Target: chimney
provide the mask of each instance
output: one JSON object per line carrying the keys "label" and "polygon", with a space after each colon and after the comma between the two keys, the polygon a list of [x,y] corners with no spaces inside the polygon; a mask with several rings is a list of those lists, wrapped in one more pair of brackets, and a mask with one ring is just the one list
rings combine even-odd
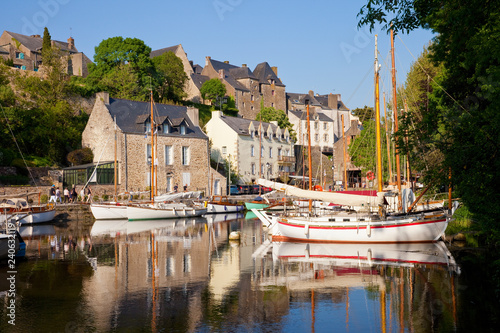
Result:
{"label": "chimney", "polygon": [[96,94],[96,100],[101,100],[103,101],[105,105],[109,105],[109,93],[104,91]]}
{"label": "chimney", "polygon": [[222,69],[221,68],[218,72],[220,80],[221,79],[225,78],[224,70]]}
{"label": "chimney", "polygon": [[229,64],[229,61],[225,60],[227,61],[224,61],[225,64]]}
{"label": "chimney", "polygon": [[74,48],[74,40],[71,36],[70,39],[69,37],[67,41],[68,43],[68,48],[69,50],[73,50]]}
{"label": "chimney", "polygon": [[199,127],[199,111],[197,108],[191,107],[187,107],[187,114],[191,121],[194,125]]}
{"label": "chimney", "polygon": [[210,56],[206,56],[205,66],[208,66],[210,62],[211,58]]}
{"label": "chimney", "polygon": [[277,66],[272,66],[271,68],[275,74],[277,77],[278,75],[278,70]]}
{"label": "chimney", "polygon": [[246,68],[247,66],[247,64],[241,64],[243,65],[241,66]]}
{"label": "chimney", "polygon": [[330,93],[328,96],[328,107],[334,110],[337,110],[338,108],[338,96],[339,95]]}
{"label": "chimney", "polygon": [[42,37],[38,34],[34,34],[36,35],[31,35],[30,37],[36,38],[40,38]]}
{"label": "chimney", "polygon": [[310,95],[308,96],[314,97],[314,92],[311,90],[309,90],[308,94]]}

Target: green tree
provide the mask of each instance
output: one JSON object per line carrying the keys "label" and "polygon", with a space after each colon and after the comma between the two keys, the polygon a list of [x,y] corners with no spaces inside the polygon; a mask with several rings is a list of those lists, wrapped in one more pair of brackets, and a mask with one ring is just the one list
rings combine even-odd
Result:
{"label": "green tree", "polygon": [[157,78],[159,84],[157,88],[158,97],[160,102],[164,102],[168,101],[179,102],[183,100],[187,95],[184,91],[184,86],[188,79],[187,75],[184,71],[184,67],[180,58],[179,58],[172,52],[166,52],[159,56],[153,58],[153,63],[155,67]]}
{"label": "green tree", "polygon": [[207,99],[211,101],[212,105],[213,105],[217,104],[217,100],[219,100],[225,96],[226,94],[226,88],[222,82],[218,79],[217,78],[213,78],[203,83],[202,87],[200,88],[200,92],[203,99]]}
{"label": "green tree", "polygon": [[404,1],[395,3],[389,0],[369,0],[360,12],[360,25],[369,24],[371,28],[378,23],[383,23],[387,29],[391,23],[396,31],[408,32],[417,27],[430,28],[436,35],[434,42],[430,48],[431,58],[437,66],[443,66],[443,72],[436,76],[433,81],[434,89],[429,95],[429,111],[422,114],[428,136],[433,139],[426,144],[439,150],[444,156],[442,164],[431,171],[442,176],[442,183],[447,183],[448,170],[451,170],[453,183],[456,195],[460,197],[482,227],[487,236],[496,241],[500,239],[500,228],[497,221],[500,214],[500,194],[498,190],[500,183],[500,160],[498,156],[500,149],[500,135],[498,129],[500,125],[500,62],[500,8],[496,1],[462,0],[450,0],[445,2],[436,0]]}
{"label": "green tree", "polygon": [[137,74],[133,71],[131,67],[124,64],[120,64],[109,71],[102,76],[100,83],[109,94],[114,97],[123,99],[136,100],[140,94],[140,87],[137,83],[139,79]]}
{"label": "green tree", "polygon": [[[137,87],[129,90],[137,90],[139,94],[132,99],[139,100],[148,100],[154,74],[154,67],[150,57],[151,48],[145,44],[142,40],[135,38],[112,37],[102,41],[95,49],[94,62],[88,65],[89,74],[86,81],[94,91],[102,90],[109,91],[114,90],[105,79],[110,72],[117,71],[119,72],[123,66],[130,66],[130,71],[137,76]],[[112,75],[121,75],[114,73]]]}
{"label": "green tree", "polygon": [[290,122],[288,117],[283,110],[278,110],[273,107],[264,107],[256,116],[256,120],[260,121],[261,120],[265,122],[277,121],[279,127],[283,129],[287,128],[290,134],[291,139],[296,142],[296,134],[294,130],[293,131],[293,126]]}
{"label": "green tree", "polygon": [[352,114],[360,119],[360,120],[363,124],[366,120],[367,121],[375,119],[375,112],[373,108],[374,107],[369,107],[365,105],[363,108],[357,108],[353,110],[352,109]]}
{"label": "green tree", "polygon": [[46,61],[50,61],[49,57],[50,58],[52,54],[52,50],[51,36],[49,32],[47,27],[45,27],[44,30],[42,44],[42,64]]}

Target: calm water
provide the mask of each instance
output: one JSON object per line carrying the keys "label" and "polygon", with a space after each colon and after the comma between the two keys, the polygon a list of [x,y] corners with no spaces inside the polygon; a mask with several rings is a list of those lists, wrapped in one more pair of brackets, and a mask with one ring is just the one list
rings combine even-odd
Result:
{"label": "calm water", "polygon": [[[0,332],[306,332],[451,332],[494,331],[498,322],[498,305],[494,300],[494,290],[488,287],[488,269],[480,261],[468,259],[463,251],[450,254],[444,244],[404,245],[374,245],[368,246],[282,243],[274,244],[268,242],[260,221],[235,215],[219,215],[214,222],[203,218],[144,222],[75,220],[63,225],[43,225],[21,228],[27,245],[27,259],[17,264],[15,276],[15,298],[9,295],[8,267],[0,266]],[[8,309],[11,299],[15,299],[15,326],[9,325]],[[240,231],[240,242],[228,240],[231,231]]]}

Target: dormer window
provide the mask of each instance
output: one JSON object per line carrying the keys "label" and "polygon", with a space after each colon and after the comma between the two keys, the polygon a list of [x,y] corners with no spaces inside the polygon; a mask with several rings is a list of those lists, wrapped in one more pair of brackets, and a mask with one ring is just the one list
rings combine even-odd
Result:
{"label": "dormer window", "polygon": [[171,133],[170,125],[166,123],[163,126],[163,134],[167,134]]}
{"label": "dormer window", "polygon": [[185,135],[186,133],[186,127],[183,123],[180,127],[180,133],[181,135]]}
{"label": "dormer window", "polygon": [[145,133],[151,133],[151,123],[149,120],[145,122]]}

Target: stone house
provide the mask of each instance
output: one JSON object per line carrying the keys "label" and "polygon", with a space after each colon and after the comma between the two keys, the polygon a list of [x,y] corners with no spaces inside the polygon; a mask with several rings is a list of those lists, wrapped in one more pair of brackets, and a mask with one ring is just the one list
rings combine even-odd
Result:
{"label": "stone house", "polygon": [[231,64],[227,61],[222,62],[212,59],[207,55],[205,65],[201,74],[211,79],[215,78],[219,78],[225,86],[227,91],[227,96],[234,98],[236,107],[239,111],[239,116],[248,119],[255,119],[256,115],[260,112],[261,104],[261,100],[264,107],[272,107],[285,111],[286,105],[286,101],[285,86],[277,75],[277,67],[272,67],[266,62],[257,65],[253,72],[245,63],[240,67]]}
{"label": "stone house", "polygon": [[[110,98],[108,93],[103,92],[98,94],[91,114],[82,136],[82,146],[91,148],[94,154],[94,165],[98,163],[113,168],[115,152],[114,146],[115,126],[116,120],[116,157],[118,173],[118,192],[147,190],[151,183],[151,147],[156,146],[154,163],[157,167],[157,185],[158,193],[167,193],[174,190],[174,186],[178,185],[179,192],[185,186],[190,190],[197,190],[204,191],[205,195],[212,193],[210,186],[216,179],[219,188],[225,188],[225,181],[224,177],[210,168],[208,152],[208,136],[199,128],[198,109],[189,107],[160,104],[153,104],[154,118],[154,126],[151,125],[151,104],[147,102],[141,102]],[[157,135],[153,146],[151,135],[153,127]],[[101,183],[98,174],[91,182]],[[108,176],[107,184],[114,183],[114,178],[111,183]]]}
{"label": "stone house", "polygon": [[254,183],[257,178],[275,179],[282,178],[294,173],[295,167],[295,159],[293,153],[293,143],[290,137],[288,130],[278,127],[276,122],[267,123],[236,117],[225,116],[219,111],[213,111],[211,120],[206,125],[206,130],[211,142],[211,156],[213,160],[225,163],[229,161],[233,172],[237,173],[240,178],[240,183]]}
{"label": "stone house", "polygon": [[[28,36],[7,31],[4,31],[0,37],[0,56],[5,60],[12,60],[15,68],[22,70],[37,71],[42,68],[42,48],[43,40],[40,35],[34,35]],[[74,39],[71,37],[65,42],[52,40],[52,44],[60,49],[68,58],[67,65],[68,63],[67,72],[71,75],[87,77],[88,73],[87,66],[91,61],[85,54],[77,50]]]}

